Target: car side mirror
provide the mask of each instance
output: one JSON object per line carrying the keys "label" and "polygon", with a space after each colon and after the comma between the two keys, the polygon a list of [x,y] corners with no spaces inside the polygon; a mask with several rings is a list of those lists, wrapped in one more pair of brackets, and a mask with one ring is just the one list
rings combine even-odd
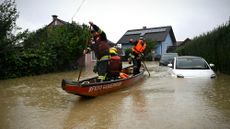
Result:
{"label": "car side mirror", "polygon": [[211,66],[209,67],[214,67],[216,65],[212,64],[208,64]]}
{"label": "car side mirror", "polygon": [[172,64],[170,64],[172,63],[168,64],[168,67],[172,68]]}

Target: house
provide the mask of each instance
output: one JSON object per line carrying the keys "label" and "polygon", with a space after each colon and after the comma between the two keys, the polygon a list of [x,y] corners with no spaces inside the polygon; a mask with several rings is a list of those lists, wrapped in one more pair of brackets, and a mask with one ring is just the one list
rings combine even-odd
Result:
{"label": "house", "polygon": [[64,24],[68,23],[62,20],[57,18],[59,16],[55,15],[52,15],[53,20],[51,20],[53,21],[46,26],[49,28],[51,28],[57,26],[66,25]]}
{"label": "house", "polygon": [[192,40],[189,38],[187,38],[183,41],[177,41],[176,46],[179,47],[183,46]]}
{"label": "house", "polygon": [[170,46],[167,50],[167,54],[169,52],[173,52],[178,48],[183,46],[191,41],[191,39],[187,38],[183,41],[178,41],[176,42],[176,46]]}
{"label": "house", "polygon": [[174,46],[176,45],[176,41],[175,36],[173,30],[171,26],[164,26],[162,27],[158,27],[150,28],[144,27],[141,29],[137,29],[129,30],[118,40],[117,44],[121,44],[123,51],[128,48],[131,48],[132,46],[133,45],[129,43],[129,39],[133,39],[136,40],[141,36],[142,36],[147,40],[152,40],[157,42],[157,45],[155,50],[154,51],[154,59],[158,60],[161,56],[162,54],[166,53],[169,46]]}

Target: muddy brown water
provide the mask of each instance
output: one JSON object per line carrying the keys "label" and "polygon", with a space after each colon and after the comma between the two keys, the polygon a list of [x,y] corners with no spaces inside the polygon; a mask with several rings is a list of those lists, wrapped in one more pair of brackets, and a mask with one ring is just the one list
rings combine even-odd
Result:
{"label": "muddy brown water", "polygon": [[[146,78],[133,86],[125,89],[91,99],[87,99],[74,95],[69,94],[61,89],[61,80],[64,78],[77,80],[78,75],[78,71],[55,73],[37,76],[5,80],[0,80],[0,129],[126,129],[130,128],[135,129],[230,129],[230,76],[222,74],[218,74],[216,79],[180,79],[171,77],[168,73],[168,67],[159,67],[157,62],[146,62],[151,74],[150,78],[146,72]],[[94,75],[93,71],[87,68],[83,72],[81,78],[86,78]]]}

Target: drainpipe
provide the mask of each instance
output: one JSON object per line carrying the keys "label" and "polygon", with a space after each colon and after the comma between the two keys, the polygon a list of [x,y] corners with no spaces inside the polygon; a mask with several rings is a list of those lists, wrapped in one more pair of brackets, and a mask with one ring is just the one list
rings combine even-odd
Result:
{"label": "drainpipe", "polygon": [[163,46],[161,42],[161,57],[162,55],[162,50],[163,50],[162,46]]}

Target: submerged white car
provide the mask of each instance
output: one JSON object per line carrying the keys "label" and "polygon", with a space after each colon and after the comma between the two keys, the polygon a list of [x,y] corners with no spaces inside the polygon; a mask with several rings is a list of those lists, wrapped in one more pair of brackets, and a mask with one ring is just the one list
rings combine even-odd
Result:
{"label": "submerged white car", "polygon": [[215,78],[216,76],[216,75],[212,69],[210,68],[215,66],[213,65],[215,64],[208,64],[203,58],[194,56],[177,56],[179,57],[174,57],[173,62],[167,65],[170,67],[170,72],[172,75],[173,76],[179,78],[195,78],[199,77],[206,78]]}

